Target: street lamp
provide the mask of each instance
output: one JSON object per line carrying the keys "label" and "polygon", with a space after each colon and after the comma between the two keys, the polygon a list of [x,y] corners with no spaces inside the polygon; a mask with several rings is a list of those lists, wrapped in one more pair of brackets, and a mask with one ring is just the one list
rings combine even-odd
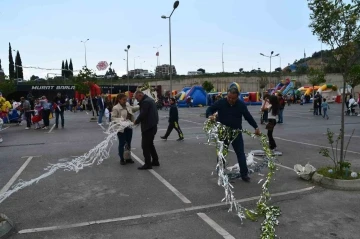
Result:
{"label": "street lamp", "polygon": [[87,69],[87,61],[86,48],[86,42],[90,40],[88,39],[84,41],[80,41],[84,44],[85,54],[85,65]]}
{"label": "street lamp", "polygon": [[276,57],[280,55],[280,54],[273,55],[274,53],[274,51],[271,51],[271,54],[269,56],[265,55],[262,53],[259,54],[262,55],[262,56],[270,58],[270,71],[269,71],[271,75],[271,59],[272,57]]}
{"label": "street lamp", "polygon": [[129,90],[129,75],[128,60],[128,53],[130,48],[130,44],[129,46],[128,44],[127,49],[123,50],[127,53],[126,63],[127,67],[127,73],[128,87],[128,93],[130,97]]}
{"label": "street lamp", "polygon": [[156,49],[157,49],[157,54],[156,52],[157,60],[157,66],[159,66],[159,48],[163,46],[161,45],[157,47],[152,47]]}
{"label": "street lamp", "polygon": [[170,94],[172,97],[172,63],[171,46],[171,17],[176,8],[179,6],[179,1],[175,1],[173,5],[173,9],[169,17],[162,15],[161,18],[166,19],[168,18],[169,20],[169,49],[170,63],[170,67],[169,71],[170,75]]}
{"label": "street lamp", "polygon": [[222,43],[222,64],[223,74],[224,72],[224,64],[223,51],[224,43]]}

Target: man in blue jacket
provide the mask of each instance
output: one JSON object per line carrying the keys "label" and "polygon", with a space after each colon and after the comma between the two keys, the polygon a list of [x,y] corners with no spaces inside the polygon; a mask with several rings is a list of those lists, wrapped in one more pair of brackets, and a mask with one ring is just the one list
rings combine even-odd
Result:
{"label": "man in blue jacket", "polygon": [[174,98],[170,98],[170,105],[171,105],[169,113],[169,118],[168,122],[169,122],[168,128],[164,136],[162,136],[159,138],[166,140],[171,133],[174,128],[177,132],[179,136],[180,137],[176,140],[179,141],[183,141],[184,139],[184,137],[179,125],[178,120],[179,122],[178,110]]}
{"label": "man in blue jacket", "polygon": [[[246,105],[241,101],[239,99],[239,91],[235,88],[230,88],[228,91],[227,97],[219,100],[213,105],[209,107],[206,111],[206,117],[214,121],[216,118],[213,114],[217,112],[218,113],[217,120],[221,123],[225,125],[234,129],[242,129],[242,116],[255,130],[255,134],[260,136],[260,131],[256,122],[248,110]],[[232,143],[232,145],[237,156],[238,161],[242,180],[249,182],[250,178],[248,175],[248,171],[244,149],[244,144],[242,134],[238,134]]]}

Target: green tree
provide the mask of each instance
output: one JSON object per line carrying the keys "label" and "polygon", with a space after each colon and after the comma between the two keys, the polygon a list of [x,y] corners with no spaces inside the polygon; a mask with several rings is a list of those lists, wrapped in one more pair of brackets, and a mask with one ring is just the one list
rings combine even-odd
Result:
{"label": "green tree", "polygon": [[62,63],[61,70],[61,74],[64,78],[65,76],[65,72],[64,74],[65,70],[64,72],[65,67],[64,62],[63,60]]}
{"label": "green tree", "polygon": [[38,78],[40,77],[33,75],[30,77],[30,81],[34,81]]}
{"label": "green tree", "polygon": [[344,0],[308,0],[308,6],[310,10],[310,18],[311,22],[309,26],[311,29],[313,34],[316,35],[321,42],[328,45],[331,49],[333,53],[333,58],[336,65],[340,70],[343,76],[342,108],[341,109],[341,133],[340,162],[345,161],[344,146],[344,140],[345,124],[344,126],[345,94],[346,85],[352,67],[359,57],[359,52],[358,48],[360,40],[360,26],[359,22],[360,18],[360,0],[342,1]]}
{"label": "green tree", "polygon": [[15,79],[16,75],[15,77],[14,64],[12,53],[12,51],[11,44],[9,42],[9,78],[11,79]]}
{"label": "green tree", "polygon": [[64,67],[64,74],[65,78],[69,78],[69,70],[68,72],[69,69],[68,62],[66,59]]}
{"label": "green tree", "polygon": [[75,78],[74,80],[75,90],[82,94],[89,94],[90,98],[90,101],[92,106],[92,110],[95,111],[94,108],[92,101],[92,96],[90,90],[89,83],[96,83],[96,74],[90,69],[89,69],[85,66],[83,66],[82,70],[80,70],[78,74]]}
{"label": "green tree", "polygon": [[200,67],[197,71],[203,72],[201,73],[204,74],[205,74],[205,69],[201,68]]}
{"label": "green tree", "polygon": [[70,57],[69,70],[69,76],[70,78],[73,77],[73,65],[72,60]]}
{"label": "green tree", "polygon": [[23,79],[23,73],[22,62],[21,57],[19,52],[18,50],[15,58],[15,74],[17,78],[19,78]]}
{"label": "green tree", "polygon": [[7,81],[0,82],[0,88],[2,93],[5,98],[10,94],[16,91],[16,85],[14,81],[12,80],[5,80]]}
{"label": "green tree", "polygon": [[269,82],[268,77],[266,76],[260,76],[260,80],[258,81],[260,90],[263,91],[263,90],[267,85]]}
{"label": "green tree", "polygon": [[206,92],[211,92],[211,91],[214,87],[212,83],[213,82],[205,81],[202,83],[202,86]]}
{"label": "green tree", "polygon": [[350,70],[347,83],[352,87],[352,91],[354,91],[354,88],[358,85],[360,85],[360,65],[358,64],[354,65],[353,65]]}
{"label": "green tree", "polygon": [[[313,87],[314,90],[314,86],[317,86],[321,84],[326,82],[325,75],[325,74],[322,70],[311,68],[310,68],[307,75],[308,81]],[[313,93],[315,93],[314,91]]]}

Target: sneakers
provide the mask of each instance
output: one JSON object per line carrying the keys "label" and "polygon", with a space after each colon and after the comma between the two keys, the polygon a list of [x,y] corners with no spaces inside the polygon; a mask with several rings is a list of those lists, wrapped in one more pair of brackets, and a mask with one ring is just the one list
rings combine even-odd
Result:
{"label": "sneakers", "polygon": [[185,139],[182,137],[176,140],[177,141],[183,141]]}
{"label": "sneakers", "polygon": [[1,139],[0,137],[0,143],[4,142],[3,141],[2,137]]}
{"label": "sneakers", "polygon": [[122,165],[126,165],[126,164],[125,160],[120,160],[120,164]]}
{"label": "sneakers", "polygon": [[167,140],[167,137],[164,136],[160,136],[161,139],[166,140]]}
{"label": "sneakers", "polygon": [[27,127],[26,126],[25,130],[29,130],[31,128]]}
{"label": "sneakers", "polygon": [[142,166],[137,168],[140,170],[145,170],[152,169],[152,166],[150,166],[145,164]]}
{"label": "sneakers", "polygon": [[125,162],[131,164],[135,163],[134,162],[131,158],[130,159],[126,159]]}
{"label": "sneakers", "polygon": [[160,163],[158,161],[156,162],[153,161],[152,164],[152,166],[160,166]]}

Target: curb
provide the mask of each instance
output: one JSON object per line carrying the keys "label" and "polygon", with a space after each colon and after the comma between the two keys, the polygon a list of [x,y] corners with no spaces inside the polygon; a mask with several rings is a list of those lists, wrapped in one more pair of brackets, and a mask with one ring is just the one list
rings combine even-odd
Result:
{"label": "curb", "polygon": [[315,172],[312,178],[312,182],[318,184],[323,187],[333,189],[351,191],[360,191],[360,179],[348,180],[334,179],[326,177]]}
{"label": "curb", "polygon": [[4,239],[9,237],[10,236],[14,233],[16,232],[15,225],[6,215],[0,213],[0,219],[2,219],[4,220],[0,222],[0,239]]}

